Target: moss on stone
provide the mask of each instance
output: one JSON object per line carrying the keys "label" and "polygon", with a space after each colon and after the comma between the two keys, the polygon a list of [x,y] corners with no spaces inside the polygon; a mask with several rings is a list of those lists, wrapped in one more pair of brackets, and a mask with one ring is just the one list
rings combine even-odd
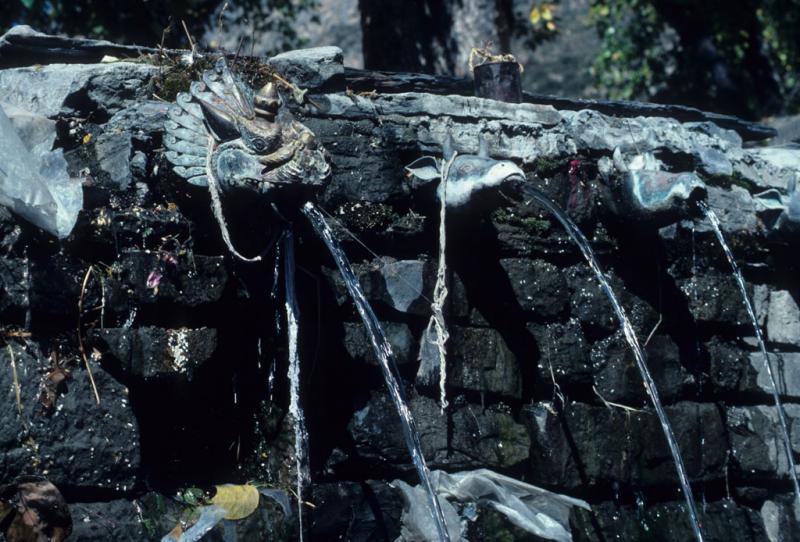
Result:
{"label": "moss on stone", "polygon": [[538,158],[534,163],[533,169],[539,176],[548,177],[556,174],[560,172],[565,171],[568,165],[568,161],[566,159],[558,157],[560,158]]}
{"label": "moss on stone", "polygon": [[202,72],[213,67],[215,59],[205,56],[201,57],[197,57],[191,66],[184,65],[177,61],[170,59],[163,61],[160,65],[161,70],[151,79],[151,92],[158,97],[166,101],[173,102],[176,98],[178,93],[183,92],[188,92],[192,81],[201,80]]}
{"label": "moss on stone", "polygon": [[349,229],[355,232],[359,232],[379,230],[385,229],[393,222],[399,219],[399,215],[395,212],[391,206],[382,203],[360,202],[345,203],[336,209],[334,216],[339,220]]}
{"label": "moss on stone", "polygon": [[701,177],[707,184],[727,189],[731,189],[732,186],[739,186],[752,193],[759,190],[756,184],[752,181],[746,178],[739,173],[735,171],[730,176],[718,175],[702,175]]}
{"label": "moss on stone", "polygon": [[[188,92],[192,82],[202,80],[203,71],[212,69],[219,57],[215,55],[197,56],[192,65],[188,66],[174,60],[170,59],[157,63],[163,69],[151,80],[152,92],[162,99],[168,101],[174,101],[179,92]],[[274,78],[275,73],[272,68],[260,60],[248,57],[249,58],[237,58],[229,61],[230,69],[256,90]]]}
{"label": "moss on stone", "polygon": [[516,214],[508,209],[502,208],[495,211],[492,215],[493,221],[499,224],[505,224],[523,230],[527,235],[539,237],[547,233],[552,228],[552,223],[550,219],[535,217],[523,217]]}

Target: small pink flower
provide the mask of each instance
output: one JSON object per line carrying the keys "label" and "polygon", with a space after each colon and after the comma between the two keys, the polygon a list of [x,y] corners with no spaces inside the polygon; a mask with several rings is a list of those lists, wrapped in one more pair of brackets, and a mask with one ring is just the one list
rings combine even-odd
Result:
{"label": "small pink flower", "polygon": [[174,254],[170,252],[162,252],[161,256],[161,260],[168,264],[175,266],[177,266],[178,261]]}
{"label": "small pink flower", "polygon": [[576,176],[579,170],[581,165],[581,161],[577,159],[570,160],[568,172],[571,177]]}
{"label": "small pink flower", "polygon": [[149,273],[147,278],[146,285],[148,289],[152,289],[157,292],[158,287],[163,276],[158,270],[154,270]]}

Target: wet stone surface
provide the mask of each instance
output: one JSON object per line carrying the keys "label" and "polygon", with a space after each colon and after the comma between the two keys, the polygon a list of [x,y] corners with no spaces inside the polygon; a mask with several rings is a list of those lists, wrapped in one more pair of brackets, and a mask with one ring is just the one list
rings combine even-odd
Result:
{"label": "wet stone surface", "polygon": [[[498,407],[484,410],[478,405],[467,404],[455,405],[452,410],[442,414],[438,402],[420,395],[410,400],[410,408],[419,432],[423,452],[430,468],[461,470],[485,466],[496,469],[512,468],[527,459],[529,439],[524,427],[515,421],[511,415]],[[359,455],[378,465],[388,464],[402,471],[408,470],[410,466],[397,416],[391,407],[388,396],[376,392],[364,407],[356,412],[348,427]],[[447,430],[448,425],[458,428],[454,433]]]}
{"label": "wet stone surface", "polygon": [[196,368],[212,356],[217,346],[216,330],[204,328],[200,329],[189,329],[185,328],[171,329],[148,327],[139,327],[134,329],[116,328],[109,328],[97,330],[92,334],[101,350],[105,350],[123,372],[130,377],[149,378],[170,375],[184,375],[190,378]]}
{"label": "wet stone surface", "polygon": [[[675,475],[668,448],[655,415],[647,411],[628,411],[612,406],[590,406],[580,403],[569,404],[564,413],[559,413],[551,403],[540,403],[523,408],[523,419],[531,434],[531,475],[536,483],[573,488],[597,486],[601,487],[613,480],[640,486],[668,483]],[[666,409],[690,477],[696,480],[721,478],[727,453],[723,422],[717,409],[711,404],[681,402]],[[601,455],[596,453],[597,448],[605,452]]]}
{"label": "wet stone surface", "polygon": [[[613,151],[653,150],[671,172],[698,171],[754,301],[788,417],[794,455],[800,458],[800,363],[797,238],[769,234],[768,214],[753,194],[774,187],[784,196],[797,168],[792,148],[742,147],[742,137],[697,112],[690,123],[662,116],[679,109],[634,105],[618,115],[531,103],[516,106],[445,93],[447,79],[432,77],[392,89],[393,74],[358,73],[361,86],[382,90],[372,97],[345,92],[351,77],[335,48],[287,53],[270,64],[311,91],[319,108],[287,102],[296,118],[312,130],[331,156],[332,180],[314,199],[328,213],[396,355],[428,467],[450,471],[486,468],[589,501],[593,511],[572,513],[573,541],[692,539],[670,452],[610,303],[561,226],[539,206],[486,193],[475,212],[448,215],[447,408],[441,411],[437,378],[417,379],[421,336],[430,316],[437,261],[438,211],[432,188],[406,175],[404,167],[423,155],[439,156],[448,133],[462,153],[476,153],[482,136],[492,157],[513,160],[533,183],[570,212],[588,238],[635,329],[663,401],[696,494],[707,541],[783,542],[798,523],[788,506],[791,487],[769,381],[730,268],[706,220],[685,221],[663,228],[610,215],[602,187],[615,185],[619,171],[601,179],[597,162],[610,163]],[[18,68],[0,70],[0,102],[25,139],[40,139],[56,127],[54,148],[64,148],[70,173],[84,183],[84,205],[71,236],[60,243],[0,206],[0,485],[24,474],[43,474],[61,489],[71,505],[75,540],[159,540],[192,512],[172,497],[185,487],[254,482],[283,489],[293,486],[294,450],[287,389],[285,324],[280,299],[272,300],[273,260],[244,265],[226,252],[204,188],[189,186],[171,171],[164,155],[163,126],[167,106],[156,93],[185,91],[196,74],[174,56],[168,65],[151,65],[152,58],[97,64],[55,64],[49,60],[93,60],[105,45],[64,37],[35,48],[37,34],[26,34],[28,52],[43,55]],[[298,245],[302,399],[311,435],[310,483],[304,495],[306,539],[395,540],[401,531],[403,503],[391,480],[417,481],[396,411],[385,390],[370,344],[333,262],[296,212],[299,203],[280,194],[263,201],[223,194],[223,207],[235,244],[261,251],[271,236],[291,221]],[[241,540],[296,540],[298,518],[264,497],[254,515],[227,525]],[[469,540],[534,540],[498,512],[476,504]],[[80,351],[83,344],[101,400],[97,404]],[[223,525],[202,540],[223,540]],[[734,119],[718,119],[726,126],[745,126]],[[264,74],[251,58],[247,69]]]}
{"label": "wet stone surface", "polygon": [[[87,372],[77,359],[62,359],[62,366],[70,368],[70,375],[58,384],[58,377],[52,374],[54,366],[34,345],[12,344],[17,378],[20,388],[20,402],[16,403],[15,384],[11,370],[0,371],[0,386],[8,406],[2,410],[3,421],[0,425],[0,445],[5,451],[0,476],[2,480],[11,480],[23,474],[42,473],[58,486],[99,488],[111,491],[124,492],[133,488],[137,481],[140,462],[140,443],[138,422],[128,400],[129,390],[95,362],[91,362],[93,375],[101,401],[97,405]],[[4,368],[10,368],[12,358],[7,347],[0,351]]]}

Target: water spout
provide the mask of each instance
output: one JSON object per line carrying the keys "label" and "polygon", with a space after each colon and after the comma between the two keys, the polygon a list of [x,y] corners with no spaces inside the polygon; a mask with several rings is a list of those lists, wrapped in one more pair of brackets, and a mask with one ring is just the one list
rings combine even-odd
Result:
{"label": "water spout", "polygon": [[298,504],[299,540],[303,541],[303,515],[302,511],[303,501],[302,497],[304,488],[309,480],[308,457],[308,436],[305,424],[304,414],[300,402],[300,363],[298,349],[299,311],[296,294],[295,283],[295,270],[294,241],[291,232],[287,231],[283,237],[284,267],[285,302],[288,342],[288,373],[290,384],[290,398],[289,413],[293,420],[296,478],[296,488]]}
{"label": "water spout", "polygon": [[779,395],[778,389],[769,360],[764,338],[751,303],[746,291],[745,284],[740,270],[734,258],[731,250],[725,240],[720,227],[719,219],[710,207],[705,204],[700,204],[701,209],[710,223],[719,242],[728,260],[741,293],[743,302],[750,317],[771,386],[775,405],[777,411],[790,473],[794,486],[797,501],[800,502],[800,486],[797,475],[785,413]]}
{"label": "water spout", "polygon": [[441,542],[449,542],[449,536],[441,507],[431,484],[430,473],[422,453],[419,437],[414,420],[405,399],[391,347],[378,320],[366,299],[356,276],[342,248],[318,208],[312,202],[307,202],[302,209],[318,236],[322,239],[336,263],[351,297],[364,324],[374,352],[381,368],[388,391],[401,420],[404,437],[421,483],[427,494],[429,507]]}
{"label": "water spout", "polygon": [[677,173],[662,171],[660,162],[650,153],[636,156],[626,165],[618,148],[614,154],[614,165],[621,176],[615,180],[607,179],[604,188],[603,193],[607,206],[613,214],[627,221],[634,220],[658,227],[662,227],[684,219],[699,216],[698,202],[705,200],[707,196],[707,188],[704,182],[694,173],[689,172]]}
{"label": "water spout", "polygon": [[658,394],[658,392],[645,360],[645,356],[640,346],[634,330],[627,316],[596,259],[588,241],[573,221],[554,203],[545,195],[528,183],[519,185],[521,191],[525,196],[536,200],[558,220],[579,248],[601,285],[613,308],[625,337],[633,353],[645,387],[653,405],[665,436],[673,459],[686,502],[693,531],[698,542],[703,542],[703,537],[700,528],[695,504],[691,488],[678,445]]}

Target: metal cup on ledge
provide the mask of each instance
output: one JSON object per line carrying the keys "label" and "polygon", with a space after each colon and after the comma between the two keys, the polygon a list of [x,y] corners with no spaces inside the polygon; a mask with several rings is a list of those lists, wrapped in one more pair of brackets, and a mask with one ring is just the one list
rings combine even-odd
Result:
{"label": "metal cup on ledge", "polygon": [[475,91],[477,97],[487,98],[510,103],[521,103],[522,97],[520,74],[520,66],[517,62],[507,61],[499,61],[495,62],[489,61],[476,66],[473,71]]}

